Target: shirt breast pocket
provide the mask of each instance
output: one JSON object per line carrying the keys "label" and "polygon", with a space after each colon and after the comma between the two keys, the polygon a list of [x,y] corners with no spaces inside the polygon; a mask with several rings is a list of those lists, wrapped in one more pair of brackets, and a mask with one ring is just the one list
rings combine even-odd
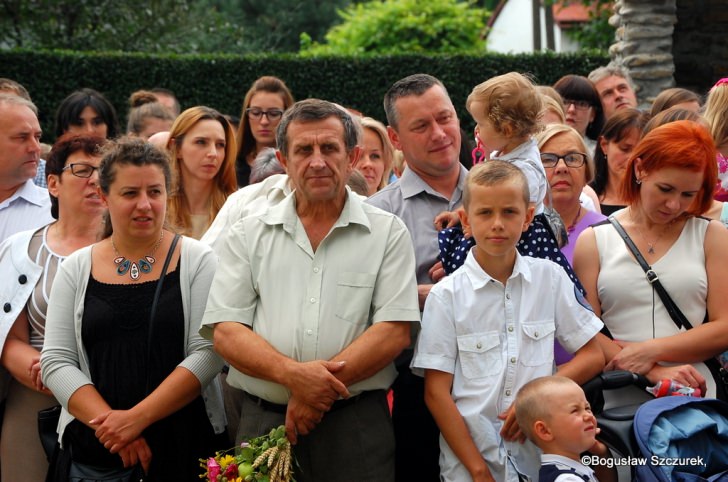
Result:
{"label": "shirt breast pocket", "polygon": [[500,337],[497,331],[484,332],[457,336],[458,350],[463,374],[466,378],[473,379],[482,378],[495,375],[500,373],[502,362],[501,360]]}
{"label": "shirt breast pocket", "polygon": [[552,364],[554,360],[554,344],[555,324],[553,320],[542,320],[534,322],[525,322],[521,324],[523,333],[522,344],[519,356],[522,364],[528,366],[539,366],[547,364]]}
{"label": "shirt breast pocket", "polygon": [[368,322],[373,293],[376,279],[376,275],[367,273],[344,272],[339,275],[337,285],[336,316],[352,324],[363,324]]}

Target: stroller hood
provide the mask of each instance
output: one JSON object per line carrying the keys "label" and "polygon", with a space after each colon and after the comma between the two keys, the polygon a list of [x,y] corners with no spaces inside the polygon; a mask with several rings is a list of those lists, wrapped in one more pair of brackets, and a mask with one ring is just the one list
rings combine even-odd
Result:
{"label": "stroller hood", "polygon": [[678,396],[669,396],[649,401],[640,406],[635,415],[633,429],[642,459],[636,471],[638,481],[713,481],[728,482],[728,419],[728,404],[720,400]]}

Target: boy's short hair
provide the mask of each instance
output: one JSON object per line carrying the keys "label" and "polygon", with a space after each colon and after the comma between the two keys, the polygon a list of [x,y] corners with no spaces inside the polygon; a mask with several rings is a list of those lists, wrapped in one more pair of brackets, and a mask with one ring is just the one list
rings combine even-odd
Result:
{"label": "boy's short hair", "polygon": [[509,162],[495,159],[484,162],[478,164],[471,169],[467,175],[463,192],[463,206],[467,209],[469,205],[472,185],[485,186],[493,186],[502,184],[509,181],[516,181],[521,183],[523,187],[523,194],[524,202],[528,205],[530,201],[530,196],[528,182],[523,172],[516,166]]}
{"label": "boy's short hair", "polygon": [[560,387],[575,385],[577,383],[569,378],[560,376],[545,376],[530,381],[523,386],[519,391],[514,402],[515,406],[515,414],[518,425],[527,438],[537,445],[541,442],[533,433],[533,427],[536,422],[540,420],[549,420],[551,416],[551,404],[549,399],[554,390],[558,391]]}
{"label": "boy's short hair", "polygon": [[540,128],[543,106],[542,97],[529,78],[517,72],[512,72],[494,77],[474,87],[466,102],[466,108],[472,114],[471,106],[473,102],[482,102],[485,106],[485,116],[489,118],[497,131],[503,132],[502,127],[503,123],[507,123],[513,130],[513,135],[521,137],[533,134]]}

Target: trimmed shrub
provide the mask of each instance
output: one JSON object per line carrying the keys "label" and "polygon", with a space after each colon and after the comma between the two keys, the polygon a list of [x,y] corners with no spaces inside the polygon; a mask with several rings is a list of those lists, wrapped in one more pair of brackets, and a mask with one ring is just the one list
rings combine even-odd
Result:
{"label": "trimmed shrub", "polygon": [[123,126],[128,108],[127,99],[132,92],[141,88],[162,87],[173,90],[184,108],[202,104],[215,108],[226,114],[239,115],[244,95],[253,81],[261,75],[276,75],[285,81],[297,99],[316,97],[336,102],[355,109],[385,122],[382,101],[385,92],[397,80],[412,73],[425,72],[440,78],[447,87],[466,131],[472,130],[473,123],[464,107],[465,99],[475,85],[493,76],[512,71],[530,73],[537,83],[550,85],[566,73],[586,75],[595,68],[608,63],[608,54],[601,52],[589,52],[574,54],[543,53],[510,55],[487,53],[480,55],[402,55],[339,57],[302,57],[294,55],[265,55],[245,56],[223,55],[157,55],[133,53],[86,53],[63,51],[0,50],[0,76],[16,80],[27,88],[39,109],[45,142],[52,142],[53,120],[57,106],[70,92],[83,87],[91,87],[105,94],[116,108]]}

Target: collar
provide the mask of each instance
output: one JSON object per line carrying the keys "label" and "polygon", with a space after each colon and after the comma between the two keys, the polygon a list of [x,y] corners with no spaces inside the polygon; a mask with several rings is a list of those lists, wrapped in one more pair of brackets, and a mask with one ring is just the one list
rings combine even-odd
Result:
{"label": "collar", "polygon": [[[296,211],[295,190],[293,190],[278,204],[269,208],[260,218],[263,223],[270,225],[283,225],[284,230],[288,232],[294,232],[298,219],[298,215]],[[357,194],[352,192],[348,186],[346,186],[346,200],[341,212],[333,228],[348,226],[350,224],[357,224],[362,226],[371,232],[371,224],[365,210],[364,204],[362,200]]]}
{"label": "collar", "polygon": [[528,156],[529,150],[531,153],[534,149],[538,150],[538,146],[534,138],[529,138],[528,140],[519,145],[513,150],[507,153],[508,154],[499,155],[496,152],[492,153],[492,159],[506,160],[517,159],[531,159],[532,156]]}
{"label": "collar", "polygon": [[[484,287],[494,279],[481,267],[475,258],[473,251],[477,247],[473,247],[468,253],[463,267],[465,274],[469,278],[471,285],[476,290]],[[531,269],[529,265],[517,251],[516,258],[512,274],[507,278],[510,280],[521,276],[525,282],[530,282],[532,277]]]}
{"label": "collar", "polygon": [[576,461],[560,455],[552,454],[542,454],[541,459],[542,464],[557,464],[562,465],[575,470],[577,472],[593,478],[594,472],[591,468]]}
{"label": "collar", "polygon": [[41,207],[49,203],[49,197],[47,189],[36,186],[31,178],[25,181],[13,194],[2,203],[4,205],[8,205],[16,199],[21,198],[26,201],[37,206]]}
{"label": "collar", "polygon": [[[408,167],[406,167],[398,182],[404,199],[413,197],[423,192],[443,199],[447,199],[443,195],[433,189],[421,177]],[[460,170],[455,192],[454,190],[453,197],[455,197],[458,192],[462,193],[468,171],[465,167],[459,164]]]}

